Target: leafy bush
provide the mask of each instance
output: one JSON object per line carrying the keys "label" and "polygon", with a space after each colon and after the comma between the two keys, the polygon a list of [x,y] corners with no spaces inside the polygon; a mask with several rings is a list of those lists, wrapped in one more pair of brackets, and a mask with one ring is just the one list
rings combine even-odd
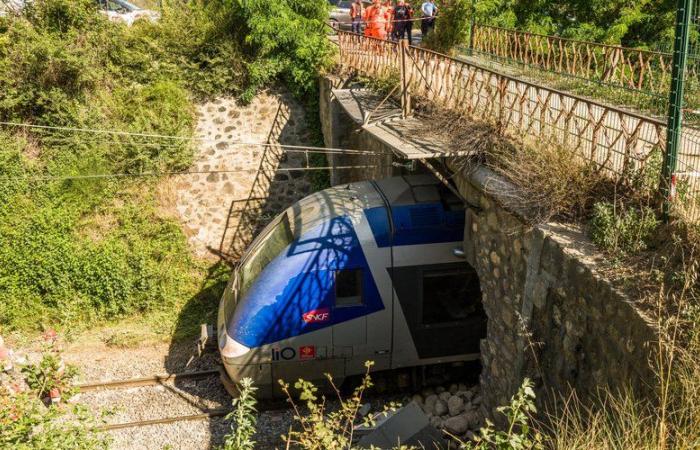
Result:
{"label": "leafy bush", "polygon": [[[165,11],[160,23],[138,22],[133,27],[112,23],[97,11],[94,0],[37,0],[19,17],[8,18],[0,26],[0,119],[46,125],[109,129],[177,136],[183,140],[157,140],[133,137],[38,130],[0,134],[0,283],[0,327],[31,329],[45,323],[79,325],[184,303],[198,286],[184,235],[175,221],[162,217],[154,190],[157,181],[134,181],[128,178],[80,179],[80,175],[180,170],[189,166],[194,152],[188,142],[194,127],[194,97],[240,89],[241,53],[229,44],[230,36],[214,37],[219,25],[199,1]],[[199,77],[212,81],[204,90]],[[67,176],[79,178],[70,180],[50,179]]]}
{"label": "leafy bush", "polygon": [[599,202],[594,205],[592,217],[590,223],[590,231],[593,241],[602,248],[612,253],[634,253],[645,249],[648,241],[659,222],[653,210],[646,205],[639,208],[620,206],[607,202]]}
{"label": "leafy bush", "polygon": [[[360,384],[349,398],[343,399],[330,374],[326,374],[330,386],[334,389],[340,404],[336,410],[327,409],[328,404],[324,396],[319,397],[318,388],[310,382],[300,379],[293,385],[299,392],[299,400],[304,403],[307,411],[302,412],[295,401],[288,384],[280,380],[280,384],[294,410],[294,419],[299,428],[292,427],[288,435],[282,436],[288,447],[306,449],[350,449],[356,425],[375,426],[375,421],[372,415],[361,418],[358,413],[363,404],[363,396],[366,390],[373,386],[369,372],[374,363],[369,361],[365,363],[367,371]],[[391,403],[385,406],[384,413],[396,408],[395,404]]]}
{"label": "leafy bush", "polygon": [[62,399],[67,399],[74,394],[74,390],[70,384],[77,375],[77,368],[73,366],[69,366],[65,367],[58,353],[52,349],[43,353],[41,361],[37,364],[30,364],[22,368],[22,370],[29,388],[33,391],[41,398],[49,396],[51,392],[55,390],[60,393]]}
{"label": "leafy bush", "polygon": [[500,413],[504,414],[507,420],[507,427],[503,430],[497,430],[491,422],[487,420],[487,425],[481,429],[475,443],[468,442],[460,444],[460,448],[467,450],[544,450],[543,437],[537,432],[532,432],[530,424],[532,414],[537,412],[535,405],[535,395],[532,382],[526,378],[517,392],[513,397],[509,405],[496,408]]}
{"label": "leafy bush", "polygon": [[472,15],[472,0],[447,0],[440,3],[441,12],[434,31],[426,36],[425,45],[434,50],[444,53],[450,53],[455,46],[468,43],[470,28],[470,19]]}
{"label": "leafy bush", "polygon": [[159,180],[122,177],[83,178],[87,175],[156,173],[186,169],[191,163],[195,100],[225,94],[252,96],[261,86],[282,78],[298,93],[308,93],[315,85],[317,71],[328,64],[331,51],[323,30],[328,4],[314,0],[293,1],[165,0],[159,22],[139,21],[132,26],[111,22],[99,13],[93,0],[34,0],[21,16],[0,20],[0,120],[46,125],[123,131],[172,136],[179,139],[156,139],[144,137],[49,130],[0,130],[0,294],[0,328],[37,329],[42,323],[78,326],[146,311],[174,309],[192,298],[199,305],[197,271],[179,225],[160,211],[155,191]]}
{"label": "leafy bush", "polygon": [[[50,401],[45,404],[41,401],[51,393],[59,394],[63,400],[68,398],[75,392],[70,384],[78,371],[74,366],[64,365],[57,342],[57,335],[53,330],[49,330],[44,334],[45,345],[40,362],[33,364],[26,363],[26,358],[9,352],[10,365],[0,364],[0,448],[45,450],[64,449],[92,449],[107,448],[108,441],[95,431],[95,420],[84,407],[77,405],[70,406],[56,405]],[[0,348],[4,345],[0,337]]]}
{"label": "leafy bush", "polygon": [[233,399],[233,412],[226,416],[225,420],[231,420],[231,433],[225,436],[222,450],[253,450],[255,447],[255,442],[252,438],[256,431],[255,427],[257,421],[255,405],[256,401],[254,396],[257,388],[253,386],[253,381],[249,378],[245,378],[241,380],[240,389],[240,393],[239,397]]}
{"label": "leafy bush", "polygon": [[67,416],[66,411],[56,406],[45,407],[37,399],[35,395],[26,393],[11,397],[0,392],[0,448],[23,450],[59,450],[80,449],[84,450],[99,449],[108,449],[108,443],[103,436],[94,431],[94,420],[85,409],[79,406],[73,406],[69,408],[71,415]]}
{"label": "leafy bush", "polygon": [[312,0],[217,0],[223,10],[227,7],[231,7],[233,24],[238,26],[237,34],[249,57],[248,68],[248,86],[243,94],[244,99],[251,99],[258,89],[279,77],[286,82],[287,86],[297,95],[307,94],[313,91],[316,85],[319,71],[329,67],[331,63],[332,45],[325,34],[325,24],[328,17],[329,5],[326,1]]}

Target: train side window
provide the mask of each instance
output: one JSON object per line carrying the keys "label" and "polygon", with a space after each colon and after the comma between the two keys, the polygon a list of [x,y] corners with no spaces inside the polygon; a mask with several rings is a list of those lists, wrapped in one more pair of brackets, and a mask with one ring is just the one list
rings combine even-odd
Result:
{"label": "train side window", "polygon": [[478,276],[474,270],[470,268],[468,269],[436,270],[428,270],[423,273],[423,285],[422,324],[427,325],[460,322],[465,320],[474,315],[482,312],[481,294]]}
{"label": "train side window", "polygon": [[335,307],[346,307],[359,306],[363,305],[363,291],[362,287],[363,273],[362,269],[351,269],[347,270],[339,270],[335,272]]}

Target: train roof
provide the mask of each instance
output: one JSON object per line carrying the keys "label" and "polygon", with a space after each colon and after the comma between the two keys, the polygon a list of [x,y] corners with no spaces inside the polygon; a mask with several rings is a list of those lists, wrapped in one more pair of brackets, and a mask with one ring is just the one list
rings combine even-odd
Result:
{"label": "train roof", "polygon": [[429,203],[442,203],[450,205],[461,205],[460,200],[445,187],[433,175],[425,174],[420,175],[415,175],[383,179],[375,182],[377,188],[381,190],[389,205],[394,206],[400,206],[415,205]]}
{"label": "train roof", "polygon": [[336,217],[346,217],[352,221],[360,220],[365,211],[388,205],[399,210],[406,206],[426,204],[442,204],[445,210],[456,211],[463,209],[463,203],[433,176],[426,174],[395,177],[374,181],[364,181],[340,185],[317,192],[306,197],[291,206],[268,225],[257,237],[248,250],[247,254],[254,253],[272,228],[276,227],[280,221],[287,221],[291,233],[296,239],[320,224]]}

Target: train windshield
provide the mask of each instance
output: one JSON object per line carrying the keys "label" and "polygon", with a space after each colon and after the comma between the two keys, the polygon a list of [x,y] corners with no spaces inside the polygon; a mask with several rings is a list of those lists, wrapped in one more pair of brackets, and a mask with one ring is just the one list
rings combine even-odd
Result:
{"label": "train windshield", "polygon": [[290,224],[288,213],[285,212],[262,233],[259,243],[248,255],[241,266],[238,275],[239,278],[240,296],[244,296],[247,291],[262,270],[288,246],[293,242],[294,236]]}

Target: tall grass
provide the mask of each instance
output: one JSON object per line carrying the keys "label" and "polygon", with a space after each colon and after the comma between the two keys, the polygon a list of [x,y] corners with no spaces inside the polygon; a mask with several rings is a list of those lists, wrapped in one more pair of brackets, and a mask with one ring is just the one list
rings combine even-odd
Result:
{"label": "tall grass", "polygon": [[[670,292],[661,287],[658,297],[658,324],[660,336],[654,362],[656,377],[653,381],[656,394],[652,399],[639,400],[631,392],[621,393],[604,392],[596,406],[585,406],[574,396],[567,399],[559,412],[550,416],[551,423],[549,432],[551,448],[559,450],[697,450],[700,446],[700,317],[697,313],[697,260],[689,256],[689,264],[685,270],[685,279],[681,289]],[[675,305],[677,313],[670,316],[664,314],[668,305]]]}

